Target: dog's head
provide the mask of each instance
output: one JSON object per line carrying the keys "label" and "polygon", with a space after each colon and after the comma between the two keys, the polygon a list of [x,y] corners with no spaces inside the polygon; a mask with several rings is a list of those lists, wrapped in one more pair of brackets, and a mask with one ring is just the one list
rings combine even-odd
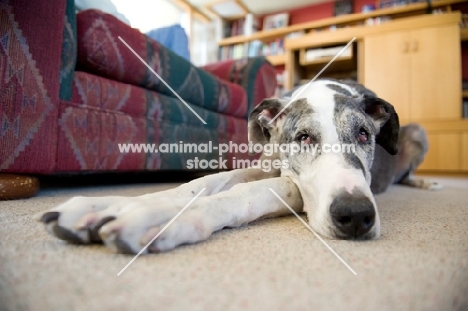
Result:
{"label": "dog's head", "polygon": [[[391,154],[396,154],[397,149],[399,126],[398,117],[392,105],[377,97],[359,94],[350,87],[333,84],[329,81],[316,81],[303,90],[297,100],[291,103],[274,121],[270,122],[287,104],[289,100],[267,99],[254,109],[249,118],[249,140],[255,143],[276,143],[283,147],[278,156],[283,160],[288,160],[288,168],[282,168],[282,176],[290,176],[299,187],[310,224],[315,231],[326,237],[344,239],[372,239],[380,237],[380,222],[376,204],[370,189],[371,177],[370,170],[373,163],[375,144],[379,144]],[[342,86],[344,91],[337,91]]]}

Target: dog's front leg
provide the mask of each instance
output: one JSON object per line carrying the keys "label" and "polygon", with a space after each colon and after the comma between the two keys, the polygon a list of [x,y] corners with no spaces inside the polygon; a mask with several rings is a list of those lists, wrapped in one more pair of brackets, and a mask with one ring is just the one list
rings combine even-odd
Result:
{"label": "dog's front leg", "polygon": [[178,212],[187,203],[187,199],[193,197],[204,189],[200,196],[207,196],[228,190],[237,184],[268,178],[279,175],[279,170],[266,172],[260,169],[241,169],[206,176],[197,179],[173,189],[134,197],[120,197],[116,196],[98,197],[75,197],[44,213],[40,217],[41,221],[46,224],[47,230],[56,237],[67,241],[80,243],[101,242],[98,232],[102,226],[117,219],[122,215],[139,208],[148,207],[152,209],[160,208],[163,214],[172,215],[173,211]]}
{"label": "dog's front leg", "polygon": [[[267,172],[259,168],[248,168],[246,169],[240,169],[208,175],[201,177],[179,186],[179,187],[164,191],[140,196],[142,198],[148,198],[150,199],[160,197],[193,197],[203,189],[205,189],[201,194],[201,196],[210,196],[230,189],[237,184],[244,183],[277,177],[280,176],[280,169],[273,169]],[[270,161],[274,158],[263,155],[259,161],[270,160]]]}
{"label": "dog's front leg", "polygon": [[132,253],[137,253],[156,236],[160,234],[143,253],[166,251],[174,248],[182,244],[194,243],[205,240],[214,232],[226,227],[237,227],[263,217],[272,217],[290,214],[289,209],[268,189],[271,188],[290,206],[297,212],[302,211],[302,198],[295,184],[287,177],[279,177],[270,179],[238,184],[227,191],[210,196],[197,198],[188,209],[184,212],[162,232],[161,231],[177,213],[177,209],[163,208],[153,208],[149,206],[134,210],[103,226],[100,234],[106,245],[121,252]]}

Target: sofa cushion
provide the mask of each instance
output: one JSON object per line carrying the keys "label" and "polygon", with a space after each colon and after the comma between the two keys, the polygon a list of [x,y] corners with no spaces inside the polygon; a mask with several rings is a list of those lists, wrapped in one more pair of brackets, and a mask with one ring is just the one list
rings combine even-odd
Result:
{"label": "sofa cushion", "polygon": [[[198,114],[207,121],[207,126],[202,123],[177,99],[135,86],[122,83],[82,72],[76,72],[73,82],[73,93],[71,101],[62,101],[60,105],[57,171],[71,172],[76,171],[105,171],[116,170],[124,171],[149,169],[187,169],[186,161],[195,157],[202,159],[218,159],[218,152],[192,154],[176,153],[120,153],[118,143],[127,143],[138,144],[147,143],[159,145],[163,143],[170,144],[182,141],[186,143],[210,143],[214,146],[231,141],[238,144],[247,142],[247,121],[243,119],[214,112],[194,106]],[[247,154],[232,153],[223,155],[230,165],[234,156],[239,159],[249,158]]]}
{"label": "sofa cushion", "polygon": [[[151,91],[146,89],[104,78],[88,73],[76,71],[74,77],[72,102],[81,107],[87,107],[112,112],[119,112],[139,117],[148,115],[148,113],[153,113],[152,118],[178,123],[182,123],[197,126],[202,126],[205,128],[230,132],[234,131],[237,127],[233,127],[233,122],[241,122],[246,130],[246,120],[244,119],[218,113],[193,105],[191,105],[196,113],[202,117],[208,124],[204,125],[179,99]],[[149,107],[146,105],[154,103],[155,107]]]}
{"label": "sofa cushion", "polygon": [[170,89],[165,85],[119,40],[119,36],[128,43],[131,48],[186,101],[203,108],[213,111],[240,117],[246,117],[248,111],[246,92],[241,86],[224,81],[197,67],[150,38],[120,21],[113,16],[97,10],[87,10],[77,14],[78,52],[77,65],[78,69],[111,79],[152,90],[170,96],[174,96]]}
{"label": "sofa cushion", "polygon": [[249,105],[248,110],[249,112],[264,99],[273,96],[277,85],[276,70],[264,57],[252,57],[233,60],[226,60],[204,66],[203,69],[215,75],[223,80],[241,85],[246,91]]}

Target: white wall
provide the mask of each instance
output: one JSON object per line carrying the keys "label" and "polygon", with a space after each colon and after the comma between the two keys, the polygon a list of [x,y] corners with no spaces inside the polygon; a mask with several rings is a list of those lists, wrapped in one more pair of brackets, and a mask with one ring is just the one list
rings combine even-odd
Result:
{"label": "white wall", "polygon": [[124,14],[127,19],[129,20],[132,27],[137,28],[144,33],[154,29],[175,24],[180,24],[182,11],[170,1],[166,0],[112,0],[120,13]]}

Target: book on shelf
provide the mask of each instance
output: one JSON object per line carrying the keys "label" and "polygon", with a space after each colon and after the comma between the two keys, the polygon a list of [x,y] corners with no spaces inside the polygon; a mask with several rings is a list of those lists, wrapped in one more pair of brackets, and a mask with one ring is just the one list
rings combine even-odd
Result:
{"label": "book on shelf", "polygon": [[414,3],[426,2],[426,0],[380,0],[379,3],[378,7],[382,9],[383,8],[387,8],[399,6],[402,6]]}
{"label": "book on shelf", "polygon": [[249,42],[241,43],[225,46],[221,46],[219,49],[219,60],[233,59],[237,59],[245,57],[265,56],[274,55],[281,55],[285,53],[284,46],[284,39],[278,39],[267,43],[263,43],[262,41],[256,40]]}
{"label": "book on shelf", "polygon": [[307,33],[303,30],[299,30],[301,31],[297,31],[286,34],[287,35],[283,38],[286,39],[293,39],[298,38],[306,34]]}
{"label": "book on shelf", "polygon": [[260,55],[261,55],[261,51],[263,43],[262,42],[258,40],[255,40],[247,44],[249,45],[248,49],[248,53],[247,56],[250,57],[254,57]]}
{"label": "book on shelf", "polygon": [[226,38],[236,36],[247,35],[247,36],[251,35],[255,32],[259,31],[260,27],[259,19],[252,14],[248,13],[243,17],[238,19],[232,20],[223,20],[219,19],[217,25],[219,29],[218,32],[221,33],[221,38]]}
{"label": "book on shelf", "polygon": [[285,87],[284,85],[287,78],[287,70],[283,69],[284,70],[278,69],[277,68],[277,73],[276,78],[277,82],[277,86],[275,90],[275,97],[283,97],[283,96],[285,92]]}
{"label": "book on shelf", "polygon": [[253,34],[255,32],[259,31],[260,27],[260,23],[259,19],[252,14],[251,15],[250,13],[245,16],[244,29],[244,35],[249,36]]}
{"label": "book on shelf", "polygon": [[262,50],[262,55],[266,56],[271,55],[280,55],[284,54],[284,40],[282,39],[278,39],[265,44],[264,42]]}

